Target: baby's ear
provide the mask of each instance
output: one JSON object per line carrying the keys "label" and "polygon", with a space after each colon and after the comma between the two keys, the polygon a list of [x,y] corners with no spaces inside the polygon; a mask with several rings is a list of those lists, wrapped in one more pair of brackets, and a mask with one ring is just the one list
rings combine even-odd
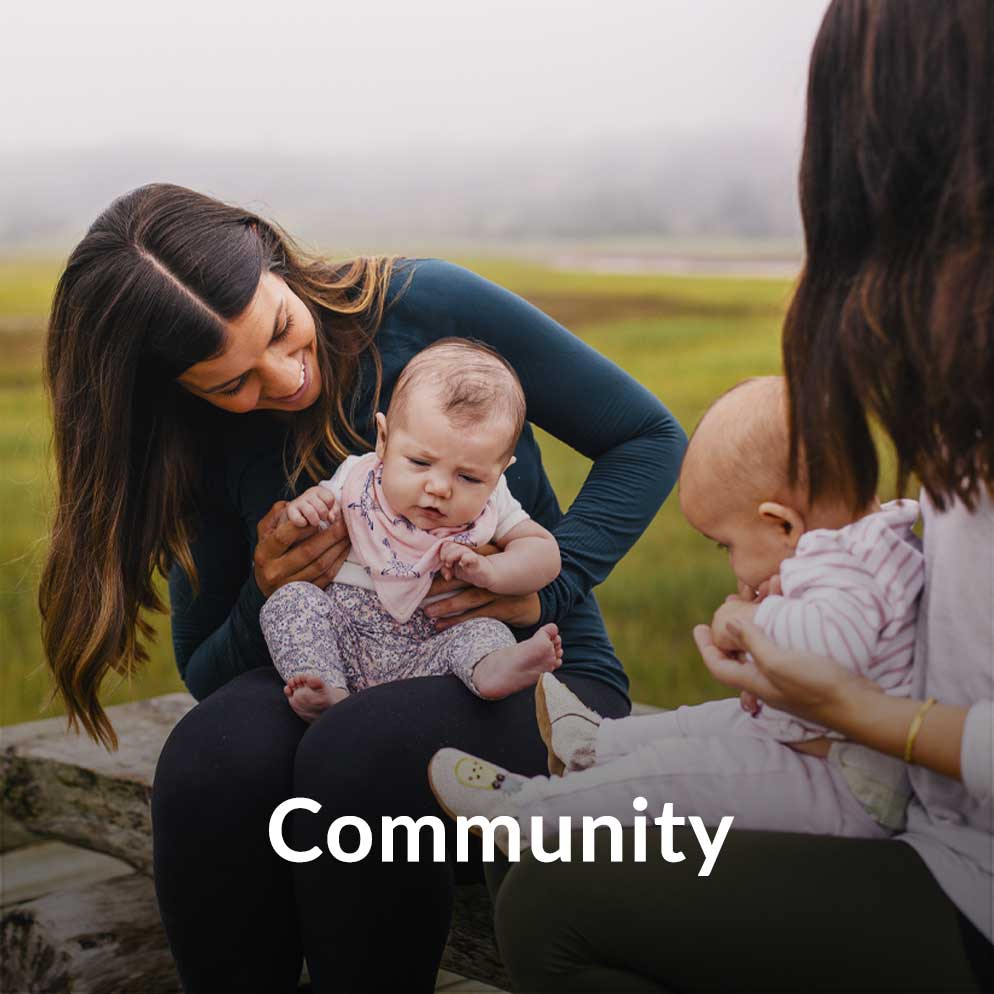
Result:
{"label": "baby's ear", "polygon": [[786,544],[792,552],[805,531],[805,523],[801,514],[791,507],[777,502],[765,501],[758,506],[758,513],[765,521],[778,527],[781,531]]}
{"label": "baby's ear", "polygon": [[385,415],[381,412],[376,412],[375,417],[375,421],[377,428],[377,438],[375,448],[377,456],[382,460],[385,454],[387,435],[387,423]]}

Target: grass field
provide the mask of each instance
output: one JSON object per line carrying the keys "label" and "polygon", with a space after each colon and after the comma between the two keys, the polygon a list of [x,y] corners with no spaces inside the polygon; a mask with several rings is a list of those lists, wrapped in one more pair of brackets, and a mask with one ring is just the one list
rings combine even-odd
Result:
{"label": "grass field", "polygon": [[[529,264],[465,258],[463,263],[532,300],[641,381],[665,403],[688,430],[716,395],[744,376],[776,372],[779,367],[779,327],[790,288],[784,281],[650,276],[612,276],[553,272]],[[36,588],[45,543],[49,472],[46,455],[48,419],[40,378],[42,328],[59,264],[45,261],[0,261],[0,439],[3,527],[0,533],[0,588],[3,648],[0,725],[39,717],[48,686],[40,649]],[[706,619],[733,585],[724,557],[712,544],[689,530],[671,497],[643,537],[598,591],[610,634],[632,680],[633,697],[660,705],[695,702],[726,694],[705,672],[689,638],[692,624]],[[119,702],[182,689],[171,655],[166,617],[156,621],[160,636],[150,666],[130,685],[111,680],[104,699]],[[570,503],[584,479],[590,463],[554,439],[540,435],[548,471],[564,508]]]}

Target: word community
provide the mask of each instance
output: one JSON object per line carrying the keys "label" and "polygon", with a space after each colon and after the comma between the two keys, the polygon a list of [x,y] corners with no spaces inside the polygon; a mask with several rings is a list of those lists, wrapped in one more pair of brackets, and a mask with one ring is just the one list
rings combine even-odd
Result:
{"label": "word community", "polygon": [[[522,846],[521,827],[517,818],[501,815],[493,818],[459,816],[455,822],[457,863],[470,861],[469,833],[481,838],[484,862],[493,862],[498,846],[510,862],[520,861],[522,848],[530,848],[534,859],[544,863],[572,861],[574,834],[571,816],[558,817],[558,848],[547,849],[549,838],[541,816],[530,817],[529,842]],[[661,815],[651,820],[659,829],[660,856],[669,864],[685,861],[685,853],[674,850],[674,829],[690,823],[703,857],[698,876],[710,876],[734,818],[723,816],[712,838],[699,816],[674,816],[672,803],[665,803]],[[430,833],[432,862],[446,861],[445,822],[430,814],[416,820],[408,816],[380,818],[380,861],[393,863],[398,830],[406,839],[406,860],[416,862],[422,858],[422,832]],[[325,841],[331,858],[348,863],[360,862],[370,855],[374,841],[373,831],[366,820],[357,816],[341,816],[331,822]],[[269,821],[269,841],[277,855],[292,863],[307,863],[320,857],[321,849],[316,845],[305,851],[290,848],[283,835],[284,820],[293,810],[319,814],[322,805],[310,798],[295,797],[278,804]],[[595,861],[597,832],[608,832],[611,862],[624,862],[624,827],[618,818],[608,815],[599,817],[583,816],[579,833],[582,863]],[[632,837],[630,861],[646,862],[649,818],[639,813],[629,820]],[[648,803],[642,796],[632,800],[635,812],[644,812]],[[353,847],[348,849],[341,839],[343,831]]]}

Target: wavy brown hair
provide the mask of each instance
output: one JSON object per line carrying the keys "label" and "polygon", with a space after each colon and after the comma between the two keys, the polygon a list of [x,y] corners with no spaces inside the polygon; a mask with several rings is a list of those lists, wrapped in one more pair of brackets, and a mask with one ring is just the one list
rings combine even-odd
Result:
{"label": "wavy brown hair", "polygon": [[54,679],[53,696],[63,700],[69,722],[109,748],[116,748],[117,738],[97,696],[108,671],[131,675],[145,661],[153,630],[143,612],[166,610],[153,581],[178,561],[197,586],[190,546],[204,458],[203,405],[175,382],[184,369],[224,351],[225,322],[243,313],[267,270],[280,276],[313,313],[317,330],[317,353],[323,388],[318,402],[293,417],[290,483],[304,470],[319,479],[325,458],[341,459],[349,441],[367,446],[355,428],[353,403],[363,368],[372,369],[374,399],[380,392],[381,366],[373,340],[386,306],[394,259],[361,257],[338,265],[304,255],[281,229],[255,214],[177,186],[155,183],[122,196],[101,214],[72,253],[57,285],[48,330],[43,374],[52,406],[54,463],[56,476],[54,518],[39,593],[44,648]]}
{"label": "wavy brown hair", "polygon": [[944,0],[916,3],[905,0],[834,0],[826,13],[812,54],[807,97],[807,121],[800,173],[800,195],[806,246],[806,261],[784,325],[783,356],[789,387],[792,436],[791,467],[796,472],[802,451],[812,495],[838,496],[859,509],[875,495],[880,470],[870,424],[876,420],[895,443],[901,492],[914,474],[940,509],[957,497],[972,508],[983,490],[994,491],[994,5],[987,0]]}

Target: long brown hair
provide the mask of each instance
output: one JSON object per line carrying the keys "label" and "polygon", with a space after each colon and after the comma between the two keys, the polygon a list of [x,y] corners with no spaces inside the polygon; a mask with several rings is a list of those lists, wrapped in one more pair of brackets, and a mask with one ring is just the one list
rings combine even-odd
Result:
{"label": "long brown hair", "polygon": [[905,0],[834,0],[826,13],[812,54],[807,99],[807,122],[800,173],[800,191],[807,259],[784,325],[783,356],[789,387],[793,470],[803,451],[812,497],[828,493],[861,508],[875,495],[879,471],[870,422],[877,421],[895,443],[900,490],[914,474],[940,509],[956,497],[972,508],[983,489],[994,492],[994,4],[981,0],[910,3]]}
{"label": "long brown hair", "polygon": [[360,258],[337,265],[305,256],[281,230],[261,217],[178,186],[154,183],[120,197],[97,219],[71,255],[55,290],[43,370],[52,408],[56,496],[51,536],[39,591],[44,649],[55,680],[53,694],[64,700],[71,728],[79,726],[110,749],[118,742],[97,695],[107,672],[132,673],[148,658],[146,645],[154,632],[143,612],[166,609],[155,589],[153,576],[179,562],[197,586],[190,546],[194,523],[193,508],[202,471],[204,404],[179,386],[175,378],[191,365],[220,354],[225,346],[224,321],[239,316],[251,301],[264,272],[278,273],[312,312],[318,332],[317,353],[323,386],[319,401],[294,417],[291,483],[305,470],[317,479],[324,467],[322,457],[342,458],[349,440],[366,445],[354,426],[353,402],[362,368],[372,369],[374,398],[380,390],[381,367],[373,339],[385,309],[394,259]]}

